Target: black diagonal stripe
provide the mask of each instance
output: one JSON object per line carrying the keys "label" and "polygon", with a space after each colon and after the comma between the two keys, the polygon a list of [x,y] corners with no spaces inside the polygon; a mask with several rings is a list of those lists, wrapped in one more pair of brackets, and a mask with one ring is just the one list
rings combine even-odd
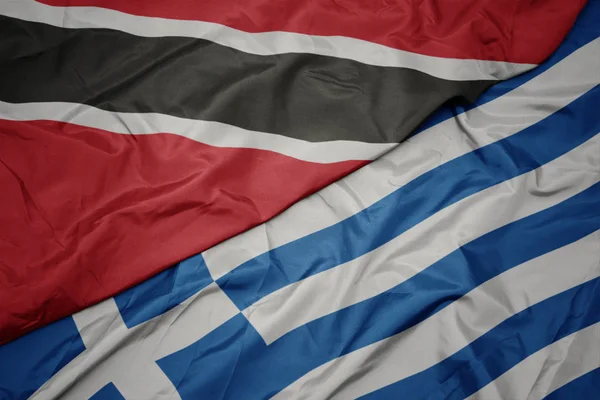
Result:
{"label": "black diagonal stripe", "polygon": [[353,140],[368,142],[399,142],[441,104],[459,96],[471,101],[494,82],[488,81],[454,81],[441,79],[410,69],[371,66],[345,59],[307,54],[288,54],[261,56],[246,53],[200,39],[175,37],[146,38],[108,29],[67,29],[0,16],[0,100],[13,103],[62,101],[88,104],[105,110],[124,112],[157,112],[185,118],[217,121],[252,130],[279,134],[310,141]]}

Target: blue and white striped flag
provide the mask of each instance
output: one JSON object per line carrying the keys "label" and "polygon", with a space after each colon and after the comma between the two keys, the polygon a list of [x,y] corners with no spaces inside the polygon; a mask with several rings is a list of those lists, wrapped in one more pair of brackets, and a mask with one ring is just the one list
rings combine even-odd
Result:
{"label": "blue and white striped flag", "polygon": [[300,202],[272,220],[197,255],[119,295],[0,347],[0,398],[7,399],[348,399],[361,397],[379,399],[600,399],[600,23],[600,0],[590,0],[561,47],[541,67],[492,87],[469,109],[450,107],[438,111],[411,139],[365,167]]}

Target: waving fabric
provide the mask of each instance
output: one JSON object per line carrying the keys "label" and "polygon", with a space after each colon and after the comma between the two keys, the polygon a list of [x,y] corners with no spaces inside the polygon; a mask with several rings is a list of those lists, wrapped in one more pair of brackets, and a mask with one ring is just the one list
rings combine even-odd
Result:
{"label": "waving fabric", "polygon": [[[431,2],[257,2],[192,2],[60,0],[39,2],[19,0],[0,3],[2,18],[0,109],[0,156],[2,161],[1,298],[0,398],[13,399],[437,399],[569,399],[597,397],[600,362],[600,48],[600,0],[589,1],[561,45],[537,67],[566,32],[582,4],[571,2],[520,2],[453,1],[447,10]],[[361,46],[374,51],[352,58],[350,54]],[[475,101],[467,105],[448,101],[461,96]],[[369,29],[374,14],[382,16],[376,30]],[[297,51],[281,52],[284,43]],[[374,60],[393,59],[393,66]],[[325,23],[334,14],[341,19]]]}
{"label": "waving fabric", "polygon": [[0,163],[0,344],[99,302],[149,278],[176,263],[266,221],[300,200],[388,152],[415,130],[432,112],[447,102],[472,101],[493,84],[536,67],[559,45],[585,2],[581,1],[408,1],[219,1],[5,0],[0,3]]}

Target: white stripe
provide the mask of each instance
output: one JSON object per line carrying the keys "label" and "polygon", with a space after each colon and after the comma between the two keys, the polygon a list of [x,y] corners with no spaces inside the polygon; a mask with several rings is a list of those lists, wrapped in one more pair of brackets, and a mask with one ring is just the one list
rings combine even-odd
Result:
{"label": "white stripe", "polygon": [[468,398],[468,400],[494,400],[515,399],[540,400],[557,389],[591,371],[600,367],[600,323],[597,323],[570,335],[546,347],[530,356],[498,378]]}
{"label": "white stripe", "polygon": [[466,198],[438,212],[377,249],[355,259],[277,290],[244,310],[244,314],[263,338],[268,345],[288,332],[313,320],[373,297],[400,284],[469,242],[500,227],[556,205],[600,181],[600,134],[555,160],[533,171],[503,182]]}
{"label": "white stripe", "polygon": [[50,120],[66,122],[122,134],[145,134],[170,133],[212,146],[231,148],[246,148],[272,151],[305,161],[319,163],[331,163],[350,160],[371,160],[395,147],[395,143],[366,143],[351,141],[310,142],[279,135],[247,130],[219,122],[185,119],[157,113],[124,113],[104,111],[90,106],[65,102],[12,104],[0,101],[0,118],[14,121]]}
{"label": "white stripe", "polygon": [[550,297],[600,276],[600,267],[598,269],[600,230],[576,242],[520,265],[488,281],[424,321],[401,333],[333,360],[313,370],[280,392],[274,399],[342,399],[355,398],[379,389],[433,366],[466,346],[511,316]]}
{"label": "white stripe", "polygon": [[125,326],[114,299],[110,299],[73,315],[86,349],[50,379],[30,399],[55,399],[76,400],[87,399],[108,383],[113,382],[127,400],[159,398],[164,399],[180,399],[179,395],[174,386],[157,365],[155,361],[186,347],[194,343],[240,312],[237,308],[214,282],[179,305],[163,314],[130,329]]}
{"label": "white stripe", "polygon": [[202,253],[215,280],[243,263],[265,252],[337,223],[371,205],[414,179],[446,162],[489,144],[510,136],[540,121],[581,96],[600,82],[600,58],[596,56],[600,51],[600,38],[578,50],[542,74],[503,96],[433,127],[413,137],[372,163],[298,203],[279,216],[216,246]]}
{"label": "white stripe", "polygon": [[204,39],[251,54],[264,55],[291,53],[308,53],[349,59],[376,66],[403,67],[417,70],[442,79],[461,81],[472,80],[503,80],[531,69],[536,65],[531,64],[491,61],[455,59],[429,56],[396,49],[366,41],[342,36],[320,36],[278,31],[259,33],[249,33],[211,22],[174,20],[160,18],[136,16],[112,10],[93,7],[51,7],[32,0],[3,0],[0,4],[0,14],[25,20],[44,23],[65,28],[108,28],[122,31],[144,37],[178,36]]}

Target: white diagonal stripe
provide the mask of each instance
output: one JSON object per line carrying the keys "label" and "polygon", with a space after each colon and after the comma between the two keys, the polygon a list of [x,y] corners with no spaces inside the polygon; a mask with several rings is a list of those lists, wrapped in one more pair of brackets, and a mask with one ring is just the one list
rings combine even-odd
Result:
{"label": "white diagonal stripe", "polygon": [[244,310],[244,314],[263,338],[269,344],[288,332],[311,321],[380,294],[409,279],[465,244],[493,230],[553,206],[592,186],[600,180],[600,133],[593,138],[553,161],[539,168],[476,193],[438,212],[382,246],[360,257],[284,287],[263,298]]}
{"label": "white diagonal stripe", "polygon": [[[533,354],[468,398],[468,400],[502,400],[506,399],[541,400],[555,390],[591,371],[600,367],[600,323],[596,323],[559,340]],[[600,239],[598,244],[600,248]]]}
{"label": "white diagonal stripe", "polygon": [[47,120],[60,121],[108,131],[112,133],[146,135],[161,133],[170,133],[212,146],[234,148],[246,148],[272,151],[305,161],[320,163],[331,163],[349,160],[371,160],[395,147],[396,143],[368,143],[342,140],[325,142],[310,142],[281,135],[248,130],[224,123],[181,118],[158,113],[134,113],[112,112],[81,104],[60,102],[14,104],[0,101],[0,118],[17,121]]}
{"label": "white diagonal stripe", "polygon": [[39,22],[66,28],[108,28],[127,32],[138,36],[149,37],[178,36],[204,39],[251,54],[264,55],[291,53],[308,53],[349,59],[376,66],[401,67],[417,70],[442,79],[465,81],[470,80],[497,80],[506,79],[533,68],[534,64],[517,63],[481,60],[445,58],[417,54],[358,39],[341,36],[323,36],[277,31],[273,32],[249,33],[212,22],[174,20],[151,17],[136,16],[112,10],[93,7],[57,7],[45,5],[32,0],[3,0],[0,4],[0,14],[34,22]]}
{"label": "white diagonal stripe", "polygon": [[280,392],[274,399],[342,399],[355,398],[374,391],[431,367],[468,345],[508,318],[548,298],[600,276],[598,261],[600,257],[600,230],[582,239],[513,268],[484,283],[424,321],[403,332],[333,360],[313,370]]}
{"label": "white diagonal stripe", "polygon": [[600,39],[597,39],[578,50],[545,72],[512,91],[490,102],[437,125],[413,137],[385,155],[354,173],[299,202],[283,213],[267,222],[207,250],[203,254],[212,276],[217,279],[249,260],[265,252],[337,223],[371,205],[421,175],[449,161],[479,148],[510,136],[542,120],[578,98],[600,82]]}

